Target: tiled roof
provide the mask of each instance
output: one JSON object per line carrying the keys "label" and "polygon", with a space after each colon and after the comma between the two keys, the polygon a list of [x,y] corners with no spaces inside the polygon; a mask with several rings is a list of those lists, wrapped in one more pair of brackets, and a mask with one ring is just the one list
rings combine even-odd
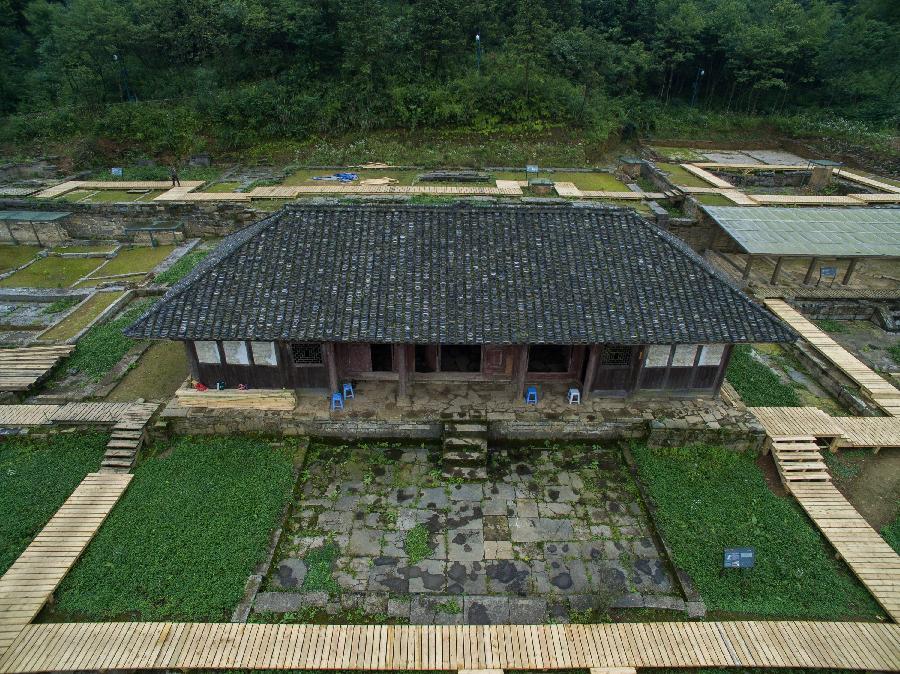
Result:
{"label": "tiled roof", "polygon": [[355,205],[289,207],[229,237],[147,313],[125,331],[131,336],[144,338],[436,343],[708,343],[793,341],[794,332],[742,294],[680,240],[638,217],[632,210],[591,206],[444,206]]}

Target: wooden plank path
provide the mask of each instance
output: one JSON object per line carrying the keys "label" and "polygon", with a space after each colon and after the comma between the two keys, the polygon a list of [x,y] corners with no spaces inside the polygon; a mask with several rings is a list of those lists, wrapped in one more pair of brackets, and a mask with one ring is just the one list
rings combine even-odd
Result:
{"label": "wooden plank path", "polygon": [[84,479],[20,556],[0,579],[0,657],[23,628],[36,616],[62,579],[84,550],[132,479],[132,475],[90,473]]}
{"label": "wooden plank path", "polygon": [[841,169],[835,173],[839,177],[880,190],[883,193],[887,193],[900,194],[900,187],[846,170]]}
{"label": "wooden plank path", "polygon": [[173,669],[436,670],[473,670],[671,667],[833,668],[890,671],[900,671],[900,627],[894,624],[781,621],[671,622],[574,625],[461,626],[314,625],[158,623],[84,623],[32,625],[25,628],[0,662],[0,674],[58,671],[157,669]]}
{"label": "wooden plank path", "polygon": [[792,484],[790,489],[802,507],[855,574],[894,621],[900,620],[900,557],[862,517],[834,485],[829,482],[814,484]]}
{"label": "wooden plank path", "polygon": [[749,411],[757,418],[770,438],[802,436],[809,436],[828,440],[831,444],[842,436],[843,432],[838,420],[816,407],[808,406],[806,407],[749,407]]}
{"label": "wooden plank path", "polygon": [[178,190],[186,192],[193,190],[203,185],[203,181],[182,181],[180,187],[172,187],[171,181],[68,181],[44,190],[35,195],[38,198],[50,199],[77,189],[96,190],[128,190],[135,189],[158,190]]}
{"label": "wooden plank path", "polygon": [[57,410],[51,417],[51,421],[62,423],[115,423],[136,403],[82,402],[68,403]]}
{"label": "wooden plank path", "polygon": [[146,426],[160,405],[156,403],[130,403],[128,408],[120,413],[112,429],[110,438],[101,465],[101,472],[126,473],[133,467],[139,450],[147,440]]}
{"label": "wooden plank path", "polygon": [[886,417],[837,417],[833,419],[841,427],[842,437],[837,440],[837,446],[843,448],[873,448],[876,452],[883,448],[895,448],[900,447],[900,417],[894,416]]}
{"label": "wooden plank path", "polygon": [[479,186],[439,186],[417,185],[408,186],[392,185],[376,185],[332,184],[308,186],[265,186],[255,188],[246,194],[251,198],[295,198],[302,195],[319,194],[382,194],[474,196],[522,196],[521,187],[514,181],[506,181],[506,185],[493,187]]}
{"label": "wooden plank path", "polygon": [[33,405],[23,404],[21,405],[6,405],[0,406],[0,426],[25,426],[44,425],[52,423],[52,415],[59,409],[60,405]]}
{"label": "wooden plank path", "polygon": [[0,349],[0,391],[27,391],[47,376],[54,367],[74,350],[74,345],[61,345],[57,346],[35,346],[7,349]]}
{"label": "wooden plank path", "polygon": [[606,191],[608,190],[582,190],[580,196],[584,198],[597,198],[627,200],[660,199],[667,198],[667,194],[660,192]]}
{"label": "wooden plank path", "polygon": [[758,204],[795,205],[846,205],[857,206],[864,205],[865,202],[849,195],[825,195],[821,196],[809,195],[789,195],[767,194],[749,194],[748,197]]}
{"label": "wooden plank path", "polygon": [[680,166],[700,179],[701,179],[716,187],[731,190],[736,189],[734,185],[723,179],[722,179],[701,167],[696,164],[684,163]]}
{"label": "wooden plank path", "polygon": [[781,299],[765,299],[765,304],[769,309],[793,328],[823,356],[838,368],[849,378],[856,383],[869,398],[891,416],[900,416],[900,390],[872,370],[811,322],[795,309]]}

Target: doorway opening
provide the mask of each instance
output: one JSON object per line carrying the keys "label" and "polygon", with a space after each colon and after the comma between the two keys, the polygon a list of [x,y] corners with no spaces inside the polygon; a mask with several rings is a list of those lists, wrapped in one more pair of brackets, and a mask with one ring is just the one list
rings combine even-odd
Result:
{"label": "doorway opening", "polygon": [[477,373],[481,371],[481,347],[478,345],[442,345],[440,348],[440,370],[443,372],[462,372]]}
{"label": "doorway opening", "polygon": [[568,372],[571,352],[571,347],[567,345],[533,345],[529,347],[528,371],[536,373],[564,373]]}
{"label": "doorway opening", "polygon": [[371,361],[372,371],[377,372],[389,372],[393,371],[393,347],[389,344],[371,344]]}

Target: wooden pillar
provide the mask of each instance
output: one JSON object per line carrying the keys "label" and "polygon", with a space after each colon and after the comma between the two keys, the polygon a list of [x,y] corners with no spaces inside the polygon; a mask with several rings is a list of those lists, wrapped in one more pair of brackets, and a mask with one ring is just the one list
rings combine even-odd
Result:
{"label": "wooden pillar", "polygon": [[192,341],[183,341],[189,365],[190,377],[195,380],[200,381],[199,362],[196,353],[194,345]]}
{"label": "wooden pillar", "polygon": [[405,398],[409,393],[409,366],[408,349],[406,344],[394,345],[394,355],[397,363],[398,379],[398,385],[397,392],[398,398]]}
{"label": "wooden pillar", "polygon": [[340,392],[338,377],[338,370],[335,355],[334,343],[327,342],[323,344],[323,355],[327,369],[330,392]]}
{"label": "wooden pillar", "polygon": [[779,256],[777,259],[775,267],[770,281],[771,285],[778,285],[779,279],[781,273],[783,262],[783,257]]}
{"label": "wooden pillar", "polygon": [[583,384],[582,397],[586,399],[590,397],[593,386],[597,366],[599,359],[600,345],[594,344],[589,347],[589,353],[585,377]]}
{"label": "wooden pillar", "polygon": [[715,380],[713,390],[713,395],[718,398],[721,387],[724,382],[733,349],[733,345],[729,344],[725,346],[725,347],[720,365],[720,368]]}
{"label": "wooden pillar", "polygon": [[819,261],[819,257],[813,257],[810,262],[808,269],[803,281],[803,285],[808,285],[811,283],[814,271]]}
{"label": "wooden pillar", "polygon": [[855,270],[859,258],[851,258],[848,267],[844,276],[842,280],[842,285],[848,285]]}
{"label": "wooden pillar", "polygon": [[749,277],[751,272],[753,260],[754,259],[752,255],[748,255],[747,261],[742,275],[742,280],[747,280]]}
{"label": "wooden pillar", "polygon": [[516,363],[514,379],[514,388],[513,393],[514,399],[522,399],[524,395],[528,365],[528,345],[520,345],[518,356]]}

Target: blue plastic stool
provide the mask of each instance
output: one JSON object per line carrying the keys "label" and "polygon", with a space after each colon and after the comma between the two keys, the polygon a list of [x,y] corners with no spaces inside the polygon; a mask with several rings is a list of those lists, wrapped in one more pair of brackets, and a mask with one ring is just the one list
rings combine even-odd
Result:
{"label": "blue plastic stool", "polygon": [[331,396],[330,408],[332,412],[338,409],[343,410],[344,408],[344,402],[342,394],[338,392],[334,392]]}
{"label": "blue plastic stool", "polygon": [[344,383],[342,387],[343,391],[343,395],[344,399],[351,399],[355,398],[354,393],[353,387],[352,383]]}
{"label": "blue plastic stool", "polygon": [[538,395],[537,390],[535,386],[530,386],[526,389],[525,398],[525,403],[537,405],[538,403]]}
{"label": "blue plastic stool", "polygon": [[576,388],[569,388],[567,392],[567,399],[569,404],[581,404],[580,390]]}

